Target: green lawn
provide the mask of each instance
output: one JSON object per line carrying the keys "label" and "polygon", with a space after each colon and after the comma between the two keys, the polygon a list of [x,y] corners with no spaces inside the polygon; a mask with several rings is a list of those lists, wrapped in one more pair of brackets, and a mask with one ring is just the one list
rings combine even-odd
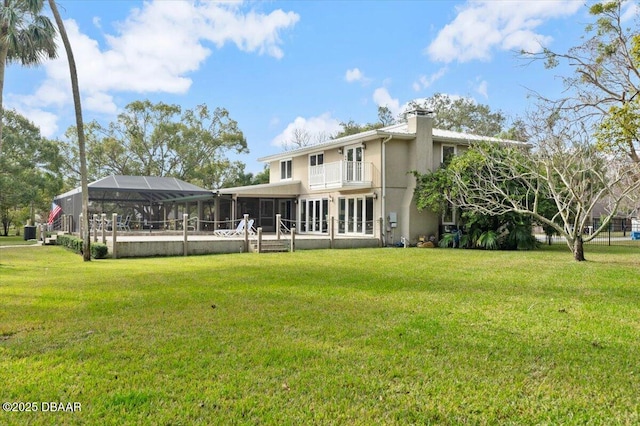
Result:
{"label": "green lawn", "polygon": [[27,247],[0,250],[0,401],[81,403],[81,412],[0,412],[0,424],[188,425],[193,424],[454,424],[573,424],[634,425],[640,423],[640,250],[623,247],[588,247],[587,262],[574,262],[566,247],[553,247],[533,252],[495,252],[435,249],[380,249],[308,251],[277,254],[242,254],[171,258],[104,260],[83,263],[80,257],[59,247]]}
{"label": "green lawn", "polygon": [[25,241],[23,236],[0,236],[0,246],[24,245],[33,245],[37,244],[37,240],[27,240]]}

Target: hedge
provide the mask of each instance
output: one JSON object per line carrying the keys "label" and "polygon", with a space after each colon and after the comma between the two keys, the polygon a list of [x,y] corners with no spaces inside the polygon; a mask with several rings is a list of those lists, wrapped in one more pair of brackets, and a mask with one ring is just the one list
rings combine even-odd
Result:
{"label": "hedge", "polygon": [[[73,251],[78,254],[82,254],[82,246],[83,240],[77,237],[69,235],[59,235],[56,240],[56,244],[63,246]],[[108,249],[106,245],[101,243],[91,243],[90,249],[91,251],[91,257],[97,259],[101,259],[106,258],[108,253]]]}

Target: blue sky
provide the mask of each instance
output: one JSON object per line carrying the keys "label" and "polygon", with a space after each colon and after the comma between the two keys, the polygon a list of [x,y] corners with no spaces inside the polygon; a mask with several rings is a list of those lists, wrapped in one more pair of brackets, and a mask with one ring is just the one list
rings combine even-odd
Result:
{"label": "blue sky", "polygon": [[[377,105],[384,105],[399,113],[407,102],[440,93],[471,98],[509,116],[523,114],[530,105],[529,89],[557,97],[562,89],[558,74],[564,70],[545,71],[541,63],[527,65],[515,53],[523,48],[539,52],[541,44],[559,52],[579,43],[590,17],[582,0],[392,1],[280,1],[265,2],[109,1],[104,0],[78,1],[59,0],[59,7],[70,36],[79,73],[85,121],[96,120],[105,124],[113,120],[128,102],[144,99],[178,104],[187,109],[202,103],[227,108],[247,138],[250,153],[236,157],[247,164],[247,171],[257,172],[263,168],[256,158],[282,151],[281,143],[291,138],[292,128],[304,128],[311,134],[336,132],[340,121],[372,122],[377,120]],[[36,123],[46,137],[60,137],[74,120],[66,60],[63,51],[60,58],[29,70],[12,64],[7,70],[4,95],[5,107],[14,108]],[[638,3],[630,0],[626,5],[627,17],[638,12]]]}

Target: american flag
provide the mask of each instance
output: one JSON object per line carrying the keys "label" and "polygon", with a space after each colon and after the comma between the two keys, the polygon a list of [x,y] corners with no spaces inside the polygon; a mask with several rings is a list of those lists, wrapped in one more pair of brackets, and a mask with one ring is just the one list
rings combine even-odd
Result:
{"label": "american flag", "polygon": [[48,224],[53,224],[54,221],[58,215],[62,212],[62,208],[54,202],[52,202],[51,210],[49,214],[48,220]]}

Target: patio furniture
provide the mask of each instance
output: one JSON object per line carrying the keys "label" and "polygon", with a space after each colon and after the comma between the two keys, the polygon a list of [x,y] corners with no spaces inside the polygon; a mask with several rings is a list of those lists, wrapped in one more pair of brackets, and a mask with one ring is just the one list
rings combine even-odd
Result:
{"label": "patio furniture", "polygon": [[[241,236],[244,234],[245,220],[241,220],[238,225],[236,229],[220,229],[214,231],[214,235],[219,236],[228,237],[237,236]],[[249,220],[247,225],[248,233],[252,235],[254,234],[253,227],[254,219]]]}
{"label": "patio furniture", "polygon": [[126,231],[130,231],[130,225],[131,215],[127,215],[125,220],[123,221],[121,220],[121,216],[118,217],[118,221],[116,225],[118,230]]}

